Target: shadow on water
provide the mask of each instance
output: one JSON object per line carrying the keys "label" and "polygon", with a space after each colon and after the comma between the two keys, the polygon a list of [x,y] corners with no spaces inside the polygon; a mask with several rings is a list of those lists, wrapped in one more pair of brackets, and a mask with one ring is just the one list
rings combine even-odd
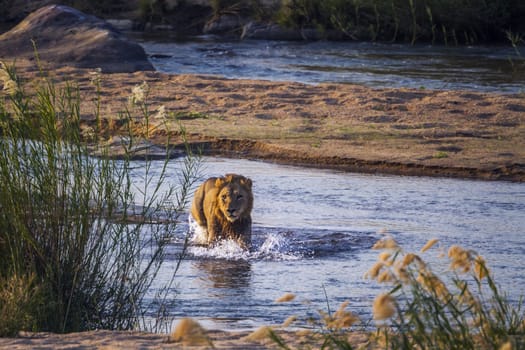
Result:
{"label": "shadow on water", "polygon": [[244,260],[212,259],[201,259],[193,262],[194,266],[206,274],[201,279],[205,287],[205,288],[218,289],[234,289],[245,290],[250,287],[250,283],[252,275],[251,266],[251,262]]}

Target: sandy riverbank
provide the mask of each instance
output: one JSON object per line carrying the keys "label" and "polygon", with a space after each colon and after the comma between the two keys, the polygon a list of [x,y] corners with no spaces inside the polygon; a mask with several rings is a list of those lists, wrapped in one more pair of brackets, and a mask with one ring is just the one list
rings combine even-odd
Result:
{"label": "sandy riverbank", "polygon": [[[150,136],[157,143],[164,144],[168,134],[172,143],[178,143],[179,121],[186,129],[190,142],[202,146],[207,153],[267,160],[291,164],[338,169],[347,171],[521,181],[525,181],[525,99],[523,95],[509,95],[456,91],[438,91],[406,89],[373,89],[361,86],[342,84],[305,85],[300,83],[226,79],[215,76],[185,75],[172,75],[155,72],[100,74],[100,110],[104,125],[111,129],[118,125],[118,112],[124,110],[134,87],[144,82],[148,83],[150,112],[159,116],[158,110],[163,106],[166,118],[153,118]],[[87,125],[92,124],[97,97],[93,71],[66,67],[48,71],[58,81],[70,81],[79,85],[82,101],[81,110]],[[20,74],[28,81],[36,82],[37,70],[32,62],[17,61]]]}
{"label": "sandy riverbank", "polygon": [[[110,331],[102,330],[64,334],[44,333],[28,333],[22,332],[19,338],[0,338],[0,349],[21,350],[38,349],[45,350],[74,349],[141,349],[145,350],[166,349],[198,349],[251,350],[281,349],[260,329],[253,332],[204,331],[204,337],[192,337],[182,338],[175,341],[166,334],[157,334],[134,331]],[[298,349],[309,348],[316,349],[322,346],[323,337],[318,335],[306,333],[302,331],[294,332],[278,331],[277,333],[291,349]],[[344,338],[353,346],[357,348],[368,343],[368,335],[361,332],[350,332]],[[372,345],[370,349],[376,349]]]}

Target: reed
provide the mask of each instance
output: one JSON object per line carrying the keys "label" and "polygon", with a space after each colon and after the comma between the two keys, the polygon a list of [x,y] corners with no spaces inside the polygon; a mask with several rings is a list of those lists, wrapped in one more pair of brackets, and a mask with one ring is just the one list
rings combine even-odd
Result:
{"label": "reed", "polygon": [[[438,241],[432,240],[419,254],[408,253],[399,248],[384,250],[375,268],[369,271],[369,277],[392,286],[387,294],[392,312],[382,315],[374,311],[374,317],[378,323],[378,338],[386,348],[395,349],[421,348],[474,349],[497,349],[509,343],[514,350],[525,347],[525,322],[521,299],[517,304],[510,302],[505,294],[499,288],[483,257],[475,252],[458,246],[453,246],[448,249],[448,269],[437,274],[421,256]],[[442,249],[437,251],[444,253]]]}
{"label": "reed", "polygon": [[410,13],[411,17],[411,34],[412,32],[411,40],[411,44],[414,45],[416,41],[417,37],[417,31],[418,33],[417,26],[417,22],[416,9],[415,5],[414,0],[408,0]]}
{"label": "reed", "polygon": [[[306,344],[321,344],[323,349],[355,349],[348,339],[349,333],[356,331],[369,334],[359,348],[388,349],[525,349],[525,314],[522,308],[523,296],[517,301],[510,301],[498,285],[484,258],[475,252],[455,245],[445,251],[437,239],[432,239],[417,253],[405,252],[393,238],[386,236],[372,247],[381,251],[375,264],[370,268],[365,277],[389,287],[375,298],[372,304],[372,320],[364,321],[347,309],[348,303],[344,303],[333,313],[328,305],[327,312],[320,311],[320,317],[316,319],[310,318],[311,328],[297,333],[298,340],[306,337]],[[273,340],[280,349],[291,349],[290,345],[274,331],[291,323],[287,321],[280,327],[271,327],[264,337]],[[438,255],[433,265],[440,265],[440,273],[436,272],[424,257],[430,254]],[[287,294],[278,301],[294,300]],[[449,261],[439,261],[446,255]]]}
{"label": "reed", "polygon": [[[317,1],[311,0],[295,0],[293,1],[282,1],[276,20],[284,25],[299,28],[313,28],[322,27],[325,32],[336,37],[338,32],[344,36],[357,40],[403,41],[413,44],[419,41],[447,44],[452,41],[455,45],[497,41],[502,43],[506,40],[505,31],[511,30],[521,34],[525,29],[519,19],[525,15],[525,7],[517,0],[474,0],[470,1],[438,0],[417,1],[413,0],[354,0],[350,1],[336,0]],[[442,28],[439,36],[436,28]]]}
{"label": "reed", "polygon": [[431,28],[432,37],[431,41],[432,45],[434,45],[436,40],[436,25],[435,25],[432,13],[432,9],[427,5],[425,8],[430,22]]}
{"label": "reed", "polygon": [[[130,127],[123,146],[126,150],[121,159],[113,159],[105,147],[94,145],[98,157],[93,156],[85,141],[85,134],[81,130],[80,91],[72,82],[59,87],[46,77],[29,94],[13,66],[2,65],[0,78],[4,81],[4,90],[0,99],[0,252],[0,336],[13,335],[20,330],[66,332],[99,329],[132,329],[142,324],[149,307],[144,298],[164,260],[166,247],[174,238],[174,230],[177,220],[188,200],[188,194],[197,170],[198,158],[190,156],[181,172],[179,184],[167,184],[167,162],[170,157],[168,150],[161,169],[146,156],[139,176],[131,163],[133,146],[140,136],[146,136],[150,125],[149,114],[133,115],[134,111],[148,113],[147,100],[135,100],[123,115],[128,125],[142,125],[141,132]],[[137,188],[136,181],[146,185]],[[98,135],[99,129],[95,126],[94,133]]]}

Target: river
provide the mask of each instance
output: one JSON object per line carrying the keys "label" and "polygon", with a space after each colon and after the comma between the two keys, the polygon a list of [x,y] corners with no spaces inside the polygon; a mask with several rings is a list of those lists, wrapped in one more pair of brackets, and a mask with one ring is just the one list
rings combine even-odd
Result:
{"label": "river", "polygon": [[[336,309],[345,299],[350,301],[349,309],[366,321],[371,319],[371,304],[376,295],[387,288],[362,277],[377,259],[378,251],[371,250],[372,245],[386,234],[391,236],[407,251],[418,252],[430,238],[438,238],[441,245],[423,255],[437,273],[445,273],[448,267],[446,260],[437,256],[455,243],[484,255],[502,290],[506,291],[513,302],[517,302],[525,289],[522,258],[525,254],[525,183],[474,181],[443,178],[409,177],[357,174],[280,165],[257,161],[204,157],[201,171],[202,179],[231,172],[240,173],[252,179],[255,199],[253,213],[254,247],[250,253],[229,242],[210,249],[191,245],[175,278],[175,287],[169,295],[170,315],[176,317],[195,317],[208,328],[234,330],[252,329],[259,326],[282,323],[289,315],[315,316],[319,310]],[[172,277],[188,230],[185,213],[177,232],[177,238],[169,247],[168,259],[161,271],[154,292]],[[170,183],[177,182],[181,161],[173,160],[169,163]],[[297,295],[291,303],[274,303],[275,299],[288,292]]]}
{"label": "river", "polygon": [[361,84],[373,87],[401,87],[423,89],[466,90],[505,93],[517,93],[525,91],[525,49],[521,47],[517,53],[511,46],[442,46],[371,43],[318,41],[319,42],[290,42],[257,40],[231,41],[219,40],[213,37],[200,37],[184,41],[176,41],[169,37],[157,36],[140,36],[136,38],[144,48],[157,70],[170,73],[207,74],[221,75],[227,78],[260,79],[279,81],[293,81],[311,84],[326,82]]}
{"label": "river", "polygon": [[[431,238],[438,238],[441,245],[424,256],[438,272],[445,273],[448,267],[446,261],[438,255],[452,245],[457,244],[476,251],[485,257],[500,287],[508,293],[511,301],[517,302],[525,289],[522,258],[525,254],[525,183],[470,181],[457,179],[368,175],[287,166],[255,161],[205,157],[202,178],[236,172],[251,178],[254,183],[254,249],[250,252],[241,251],[235,244],[227,243],[214,248],[191,247],[175,277],[176,286],[171,294],[169,314],[175,317],[194,317],[210,328],[231,330],[252,329],[261,325],[279,324],[292,314],[304,317],[318,315],[318,310],[336,309],[345,299],[350,301],[349,309],[366,321],[370,320],[372,299],[386,288],[362,277],[376,261],[378,252],[370,249],[378,239],[390,234],[406,251],[416,252]],[[524,51],[517,53],[510,47],[476,47],[412,46],[397,44],[338,42],[222,41],[208,37],[195,38],[186,42],[157,37],[138,37],[157,70],[169,73],[213,74],[232,79],[259,79],[308,83],[337,82],[379,87],[484,91],[500,93],[517,93],[525,91]],[[172,277],[189,226],[184,222],[179,225],[176,241],[171,245],[167,263],[162,269],[157,286],[161,286]],[[273,301],[288,291],[297,297],[292,303],[278,304]],[[177,174],[179,161],[170,162],[171,173]]]}

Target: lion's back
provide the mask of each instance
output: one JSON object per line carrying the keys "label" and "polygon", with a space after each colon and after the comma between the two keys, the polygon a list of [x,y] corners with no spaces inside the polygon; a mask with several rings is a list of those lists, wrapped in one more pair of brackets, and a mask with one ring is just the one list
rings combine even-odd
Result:
{"label": "lion's back", "polygon": [[192,203],[191,214],[196,221],[200,226],[206,227],[208,219],[206,214],[213,210],[212,206],[216,205],[218,192],[215,186],[215,182],[217,178],[213,177],[208,179],[203,183],[199,186],[194,195],[194,198]]}

